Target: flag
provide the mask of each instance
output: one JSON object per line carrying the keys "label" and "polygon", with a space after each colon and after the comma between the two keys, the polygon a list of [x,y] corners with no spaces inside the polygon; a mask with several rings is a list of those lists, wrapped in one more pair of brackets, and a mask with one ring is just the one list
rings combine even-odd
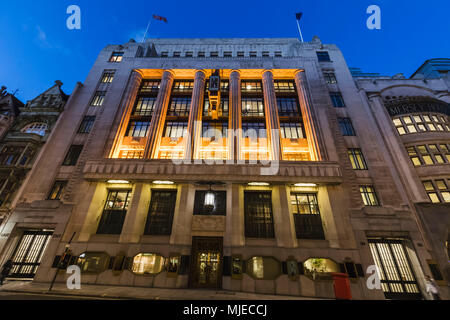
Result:
{"label": "flag", "polygon": [[165,23],[169,22],[167,20],[167,18],[153,14],[153,18],[157,20],[167,22]]}
{"label": "flag", "polygon": [[296,15],[296,19],[299,20],[300,20],[303,14],[304,13],[300,12],[295,14]]}

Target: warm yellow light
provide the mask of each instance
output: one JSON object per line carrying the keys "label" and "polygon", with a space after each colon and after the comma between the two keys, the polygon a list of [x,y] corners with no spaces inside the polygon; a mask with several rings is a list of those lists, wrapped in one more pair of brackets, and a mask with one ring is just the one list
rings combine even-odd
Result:
{"label": "warm yellow light", "polygon": [[269,183],[265,182],[249,182],[248,185],[251,186],[266,186],[270,185]]}
{"label": "warm yellow light", "polygon": [[318,186],[314,183],[296,183],[295,186],[300,187],[315,187]]}
{"label": "warm yellow light", "polygon": [[107,183],[114,184],[129,184],[130,182],[126,180],[108,180]]}
{"label": "warm yellow light", "polygon": [[152,184],[158,184],[171,185],[175,183],[172,181],[156,180],[152,182],[154,183]]}
{"label": "warm yellow light", "polygon": [[247,85],[246,88],[247,90],[251,90],[252,88],[252,86],[251,85]]}

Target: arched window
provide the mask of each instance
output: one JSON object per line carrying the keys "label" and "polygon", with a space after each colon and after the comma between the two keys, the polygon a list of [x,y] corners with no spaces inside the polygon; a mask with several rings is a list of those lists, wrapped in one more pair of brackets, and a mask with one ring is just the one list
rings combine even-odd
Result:
{"label": "arched window", "polygon": [[39,122],[35,122],[25,126],[21,131],[21,132],[26,133],[32,133],[37,134],[41,136],[44,136],[48,127],[46,123]]}

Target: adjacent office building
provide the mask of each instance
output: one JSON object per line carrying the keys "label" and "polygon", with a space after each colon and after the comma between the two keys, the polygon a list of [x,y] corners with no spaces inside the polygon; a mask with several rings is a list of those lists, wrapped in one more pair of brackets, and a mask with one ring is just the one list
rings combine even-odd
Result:
{"label": "adjacent office building", "polygon": [[[167,288],[205,288],[286,295],[334,298],[332,272],[348,274],[353,299],[417,299],[426,296],[424,278],[428,274],[438,280],[443,298],[449,298],[447,285],[450,278],[448,259],[450,200],[450,152],[449,85],[446,79],[395,79],[359,73],[353,77],[340,50],[334,45],[325,45],[316,37],[310,42],[301,43],[298,39],[150,39],[143,43],[129,42],[122,45],[108,45],[100,53],[85,82],[77,85],[66,105],[66,109],[18,197],[14,212],[0,231],[1,263],[10,257],[14,263],[12,277],[51,282],[66,247],[70,243],[66,264],[78,264],[82,272],[82,283]],[[376,265],[382,282],[380,289],[369,288],[365,282]],[[64,281],[66,275],[62,270],[56,281]]]}

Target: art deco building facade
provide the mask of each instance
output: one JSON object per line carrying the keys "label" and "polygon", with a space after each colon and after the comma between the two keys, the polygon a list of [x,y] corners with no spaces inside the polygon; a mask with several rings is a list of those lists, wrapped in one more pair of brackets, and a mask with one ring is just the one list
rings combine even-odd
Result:
{"label": "art deco building facade", "polygon": [[[296,39],[151,39],[146,42],[107,46],[100,53],[84,84],[78,84],[67,103],[67,108],[21,194],[12,217],[4,227],[0,239],[3,260],[11,256],[15,264],[12,276],[33,278],[41,282],[51,282],[66,245],[70,242],[70,264],[78,263],[82,271],[82,283],[171,288],[209,288],[251,292],[334,298],[333,283],[330,272],[348,273],[353,299],[418,298],[425,294],[424,275],[430,274],[440,281],[443,296],[448,298],[448,253],[441,236],[431,236],[438,220],[447,222],[439,231],[447,237],[449,209],[448,200],[450,131],[448,114],[449,90],[446,80],[371,80],[353,78],[340,51],[336,46],[323,44],[316,36],[311,42],[301,43]],[[366,286],[367,267],[378,265],[382,289],[371,289]],[[56,281],[63,281],[66,275],[62,271]],[[417,132],[408,131],[412,122]],[[422,153],[421,145],[426,145],[427,154]],[[416,106],[416,95],[423,105]]]}

